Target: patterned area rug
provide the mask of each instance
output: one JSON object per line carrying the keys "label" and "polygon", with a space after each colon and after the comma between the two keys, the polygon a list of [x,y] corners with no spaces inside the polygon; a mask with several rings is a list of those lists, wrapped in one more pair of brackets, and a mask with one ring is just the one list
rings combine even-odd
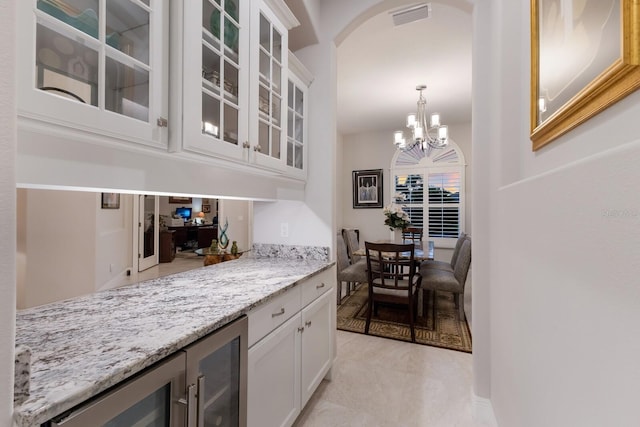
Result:
{"label": "patterned area rug", "polygon": [[[460,321],[458,311],[455,307],[453,294],[448,292],[436,292],[437,304],[437,309],[434,328],[432,316],[433,304],[433,297],[429,299],[423,311],[423,316],[418,316],[415,325],[416,343],[445,348],[470,353],[472,349],[472,343],[470,331],[466,320]],[[377,316],[372,316],[369,334],[381,337],[411,342],[411,337],[406,307],[379,304]],[[342,302],[337,311],[337,328],[341,330],[360,333],[364,334],[367,310],[368,286],[364,284]]]}

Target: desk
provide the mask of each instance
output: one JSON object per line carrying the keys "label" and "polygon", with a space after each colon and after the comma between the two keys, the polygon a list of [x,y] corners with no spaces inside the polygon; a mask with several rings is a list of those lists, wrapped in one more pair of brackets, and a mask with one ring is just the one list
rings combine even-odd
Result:
{"label": "desk", "polygon": [[[434,260],[434,241],[428,241],[428,248],[426,252],[422,249],[416,248],[414,252],[414,257],[415,261],[420,262],[427,260]],[[366,251],[364,248],[360,248],[352,253],[357,256],[366,257]],[[395,243],[397,242],[383,241],[382,240],[374,243]],[[408,258],[409,253],[407,252],[405,253]]]}
{"label": "desk", "polygon": [[212,240],[217,238],[217,226],[210,225],[195,225],[173,226],[169,226],[168,229],[176,232],[175,233],[174,238],[176,246],[184,247],[189,242],[196,242],[199,248],[210,246]]}

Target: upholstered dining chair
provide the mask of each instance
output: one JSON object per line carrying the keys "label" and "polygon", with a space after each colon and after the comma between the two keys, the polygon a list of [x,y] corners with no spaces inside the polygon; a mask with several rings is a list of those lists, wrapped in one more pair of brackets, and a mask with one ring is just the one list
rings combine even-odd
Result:
{"label": "upholstered dining chair", "polygon": [[365,242],[368,280],[368,307],[365,328],[365,334],[369,333],[372,315],[377,315],[377,303],[384,303],[407,305],[412,342],[415,342],[415,318],[417,314],[417,297],[419,277],[416,273],[416,265],[414,261],[414,254],[415,248],[414,244],[401,244]]}
{"label": "upholstered dining chair", "polygon": [[435,320],[436,301],[435,294],[436,291],[445,291],[453,293],[456,306],[459,310],[460,320],[464,320],[464,292],[466,280],[471,261],[471,240],[467,236],[463,241],[457,256],[453,271],[449,271],[436,268],[424,268],[420,267],[419,275],[420,286],[423,291],[430,291],[434,294],[433,315]]}
{"label": "upholstered dining chair", "polygon": [[337,304],[340,305],[342,301],[342,287],[343,283],[346,283],[345,295],[349,296],[351,291],[356,287],[357,283],[366,283],[368,279],[366,271],[366,261],[362,263],[351,264],[348,257],[346,243],[341,233],[337,233],[337,282],[338,286],[337,293]]}
{"label": "upholstered dining chair", "polygon": [[348,252],[348,256],[352,264],[359,262],[366,263],[363,257],[352,254],[359,249],[359,242],[358,235],[355,229],[344,229],[343,234],[347,247]]}
{"label": "upholstered dining chair", "polygon": [[423,261],[420,265],[420,271],[433,268],[439,269],[447,271],[453,272],[456,261],[462,244],[468,237],[464,232],[461,232],[455,246],[450,262],[433,260],[427,260]]}
{"label": "upholstered dining chair", "polygon": [[421,227],[406,227],[402,229],[402,243],[413,243],[417,248],[422,249],[423,245],[423,235],[424,229]]}

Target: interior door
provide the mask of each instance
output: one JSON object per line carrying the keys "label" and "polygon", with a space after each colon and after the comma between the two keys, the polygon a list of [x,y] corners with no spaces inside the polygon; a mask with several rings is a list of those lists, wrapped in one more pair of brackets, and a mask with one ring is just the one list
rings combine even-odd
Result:
{"label": "interior door", "polygon": [[154,195],[139,195],[138,204],[138,271],[142,271],[158,264],[159,260],[158,252],[159,222],[159,197]]}

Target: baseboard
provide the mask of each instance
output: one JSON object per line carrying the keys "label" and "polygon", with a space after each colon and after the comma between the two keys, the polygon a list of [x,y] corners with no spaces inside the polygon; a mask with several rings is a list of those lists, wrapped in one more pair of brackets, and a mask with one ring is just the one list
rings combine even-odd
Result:
{"label": "baseboard", "polygon": [[498,426],[490,399],[483,398],[478,396],[472,391],[471,393],[472,407],[472,415],[474,420],[480,423],[485,426],[492,427],[498,427]]}

